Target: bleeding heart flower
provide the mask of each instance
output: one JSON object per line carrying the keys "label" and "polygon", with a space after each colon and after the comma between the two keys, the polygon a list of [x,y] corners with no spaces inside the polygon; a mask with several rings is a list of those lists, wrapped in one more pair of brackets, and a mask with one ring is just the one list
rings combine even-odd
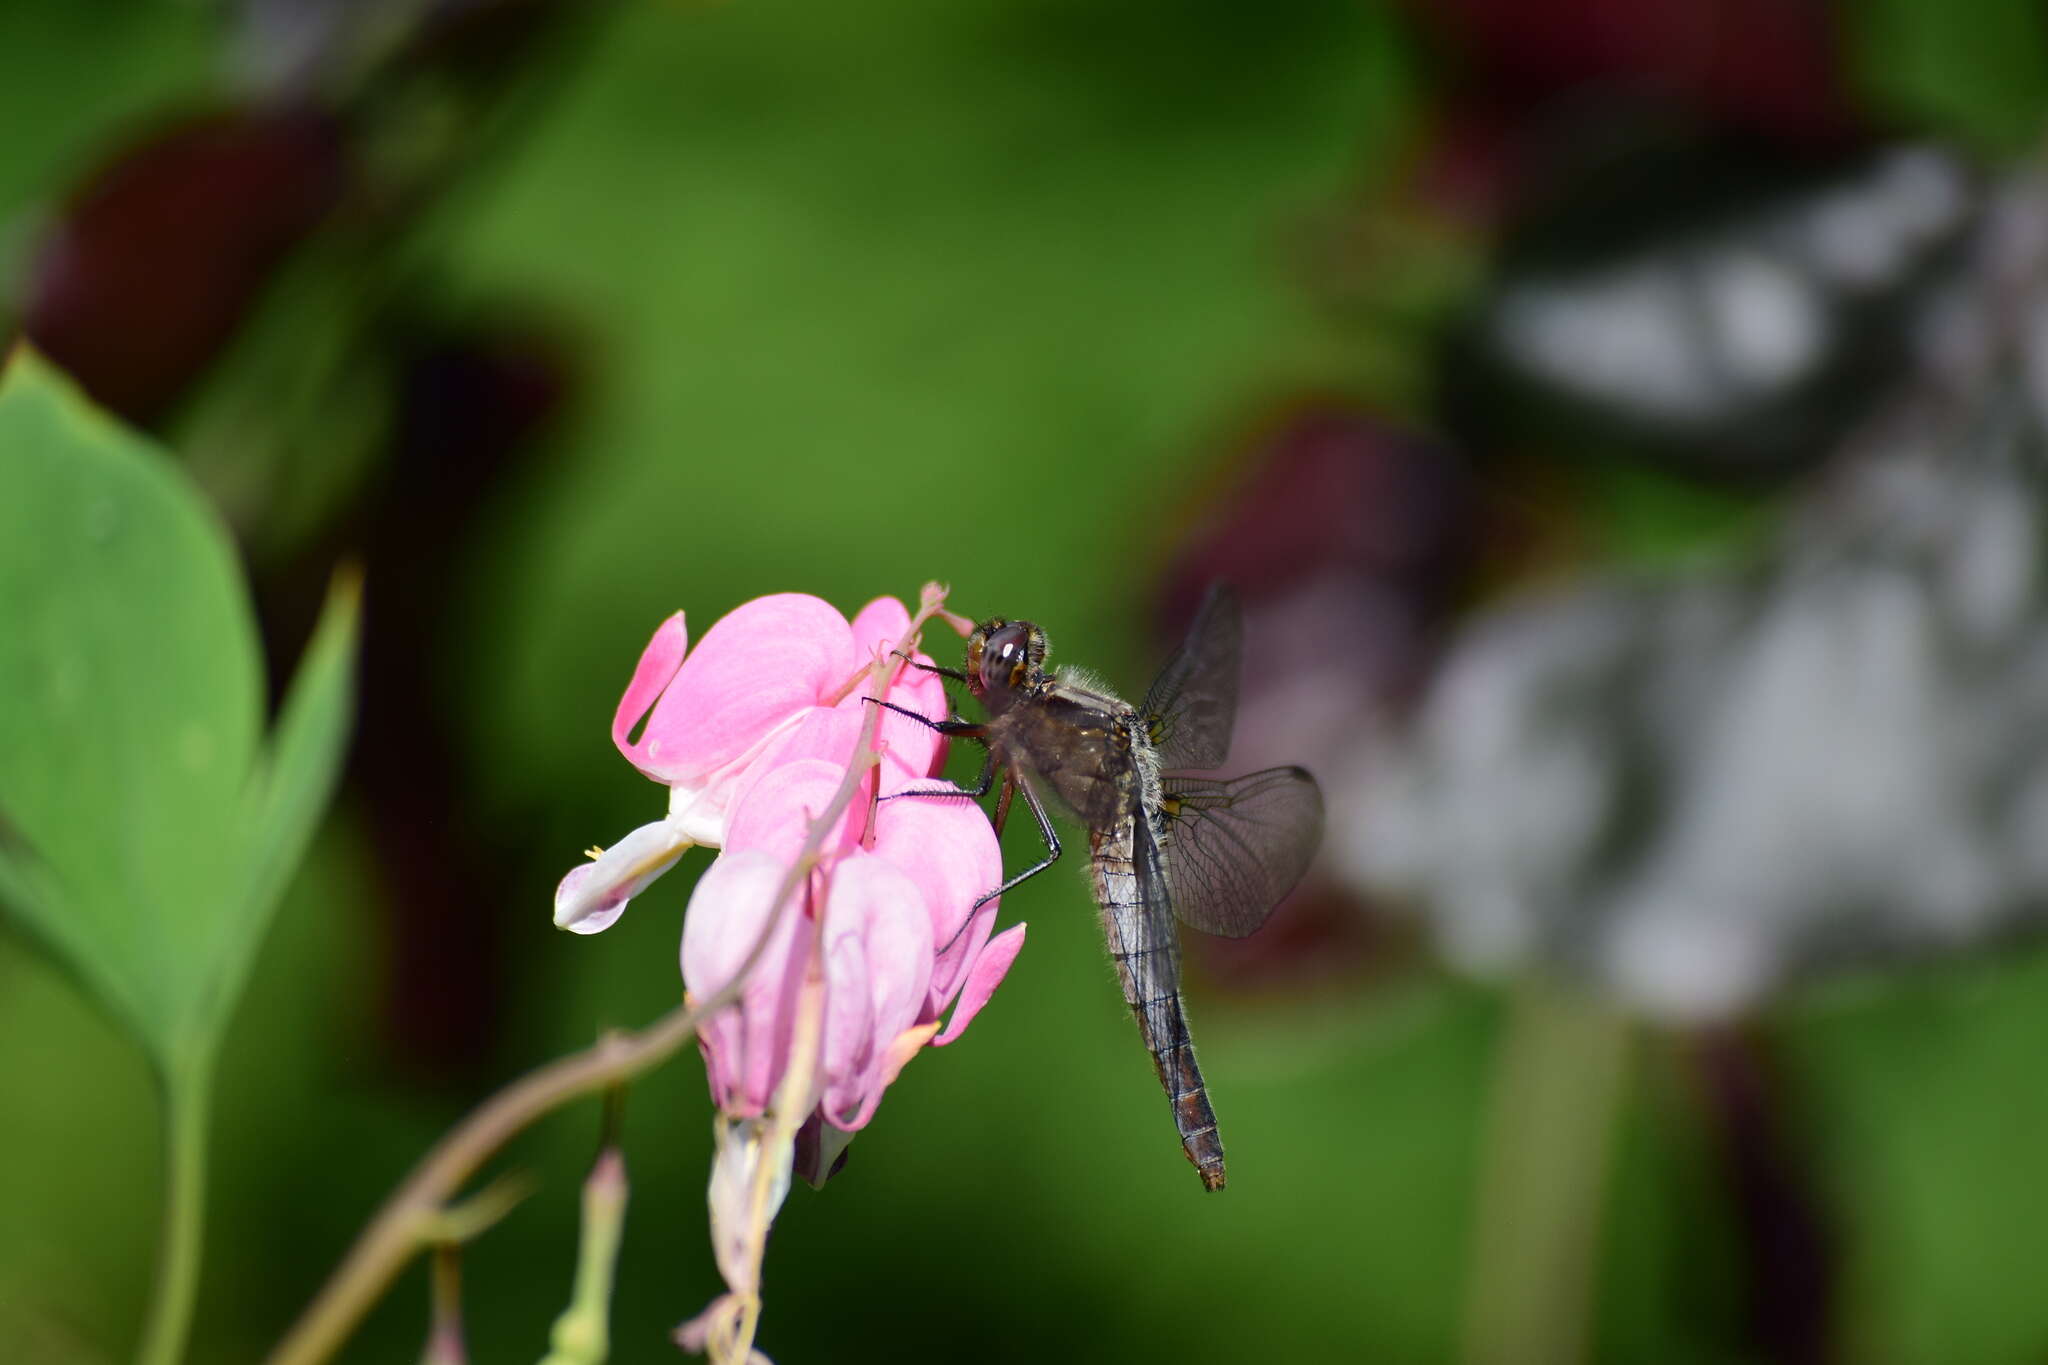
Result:
{"label": "bleeding heart flower", "polygon": [[698,843],[722,849],[691,894],[679,951],[686,992],[704,1011],[696,1026],[718,1115],[717,1150],[708,1192],[714,1248],[729,1291],[679,1331],[678,1343],[734,1359],[748,1359],[768,1229],[790,1183],[800,1134],[811,1134],[805,1176],[820,1182],[850,1135],[870,1122],[886,1088],[925,1044],[955,1041],[990,998],[1023,945],[1024,924],[991,937],[997,902],[974,902],[1001,881],[1000,849],[986,815],[973,801],[883,800],[908,789],[933,790],[945,757],[944,739],[914,718],[866,706],[882,699],[929,718],[945,715],[946,697],[937,676],[889,660],[941,606],[944,590],[928,586],[916,618],[892,598],[873,601],[849,623],[820,599],[790,593],[749,602],[715,624],[693,651],[680,613],[656,630],[615,713],[612,738],[629,761],[671,791],[667,816],[637,829],[559,884],[555,923],[585,934],[609,926],[630,899]]}
{"label": "bleeding heart flower", "polygon": [[963,933],[973,899],[1000,880],[1000,854],[987,819],[972,803],[917,800],[879,804],[870,846],[859,842],[866,807],[854,804],[827,837],[811,903],[771,920],[775,898],[809,832],[812,819],[830,804],[844,770],[819,759],[796,759],[754,781],[732,816],[728,846],[697,884],[685,922],[680,958],[686,987],[695,998],[707,998],[732,981],[765,931],[766,943],[741,985],[735,1007],[713,1015],[698,1029],[714,1099],[725,1114],[750,1118],[766,1111],[787,1074],[804,976],[813,963],[814,935],[825,997],[817,1088],[825,1120],[846,1132],[863,1127],[902,1066],[941,1030],[943,1010],[958,1001],[941,1041],[954,1041],[990,997],[1023,944],[1022,924],[990,939],[996,901],[983,906],[973,928]]}
{"label": "bleeding heart flower", "polygon": [[[907,634],[911,618],[901,603],[885,596],[868,604],[850,623],[821,598],[791,593],[756,598],[719,619],[692,651],[683,614],[678,612],[656,629],[615,711],[611,735],[620,752],[648,777],[670,788],[666,816],[639,828],[563,879],[555,896],[554,923],[577,933],[596,933],[614,923],[631,897],[671,866],[693,844],[722,847],[732,806],[756,775],[797,757],[819,757],[844,765],[852,755],[865,717],[856,671]],[[926,777],[944,766],[944,738],[908,718],[891,714],[880,731],[887,777]],[[943,715],[947,699],[936,675],[908,669],[891,694],[897,703],[929,715]]]}

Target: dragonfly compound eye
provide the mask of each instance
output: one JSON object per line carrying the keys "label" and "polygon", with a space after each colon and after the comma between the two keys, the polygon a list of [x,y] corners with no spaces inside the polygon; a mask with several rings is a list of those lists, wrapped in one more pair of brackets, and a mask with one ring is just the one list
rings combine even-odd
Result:
{"label": "dragonfly compound eye", "polygon": [[1029,624],[1014,621],[990,633],[982,650],[979,671],[981,684],[985,690],[996,692],[1008,691],[1022,685],[1028,661]]}

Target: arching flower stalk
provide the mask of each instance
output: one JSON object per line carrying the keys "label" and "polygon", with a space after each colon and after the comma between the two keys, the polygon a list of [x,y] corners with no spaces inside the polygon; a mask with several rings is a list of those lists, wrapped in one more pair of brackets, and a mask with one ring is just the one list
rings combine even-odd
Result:
{"label": "arching flower stalk", "polygon": [[946,757],[942,738],[914,721],[866,703],[887,700],[930,716],[944,714],[945,692],[933,674],[903,671],[927,619],[965,626],[943,608],[944,590],[928,584],[915,617],[892,598],[873,601],[849,623],[820,599],[792,593],[750,601],[715,624],[692,652],[680,612],[656,630],[614,716],[613,739],[628,760],[669,789],[668,813],[565,877],[555,897],[558,926],[593,933],[614,922],[630,900],[697,843],[721,850],[692,893],[682,935],[681,966],[687,995],[696,1001],[734,993],[734,1003],[697,1027],[715,1104],[717,1149],[708,1192],[714,1247],[729,1292],[677,1332],[678,1342],[722,1361],[747,1361],[760,1311],[760,1266],[768,1230],[789,1186],[799,1131],[810,1125],[838,1148],[872,1119],[883,1092],[919,1049],[956,1040],[997,987],[1023,943],[1023,924],[991,937],[994,902],[969,917],[976,897],[1000,881],[1000,853],[987,819],[971,801],[881,801],[908,787],[932,788]]}

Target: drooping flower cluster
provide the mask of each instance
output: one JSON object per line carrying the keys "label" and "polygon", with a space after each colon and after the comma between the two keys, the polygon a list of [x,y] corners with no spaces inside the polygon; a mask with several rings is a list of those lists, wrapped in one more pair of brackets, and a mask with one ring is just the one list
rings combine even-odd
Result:
{"label": "drooping flower cluster", "polygon": [[943,717],[947,702],[939,678],[891,659],[913,630],[909,612],[892,597],[870,602],[850,623],[825,601],[800,593],[756,598],[725,616],[691,650],[681,612],[662,623],[647,646],[614,716],[613,742],[643,774],[669,787],[668,812],[565,876],[555,896],[555,923],[578,933],[594,933],[614,923],[632,898],[695,844],[722,850],[690,896],[680,960],[686,988],[699,1001],[716,996],[753,959],[733,1006],[704,1019],[699,1032],[714,1099],[724,1115],[746,1119],[766,1113],[786,1075],[805,974],[822,975],[824,1005],[812,1094],[822,1120],[847,1133],[868,1123],[885,1088],[923,1044],[954,1041],[993,993],[1023,943],[1023,924],[992,937],[994,901],[967,920],[975,898],[1001,881],[1000,852],[987,818],[970,799],[873,801],[910,788],[938,789],[946,742],[935,731],[899,714],[879,715],[873,747],[881,755],[824,835],[816,866],[778,912],[777,900],[808,839],[860,758],[876,678],[896,674],[887,699],[926,716]]}
{"label": "drooping flower cluster", "polygon": [[600,931],[694,844],[721,850],[690,896],[680,951],[685,991],[703,1013],[696,1028],[719,1118],[708,1196],[714,1252],[730,1291],[677,1331],[678,1343],[722,1361],[761,1361],[751,1345],[760,1309],[760,1271],[769,1227],[788,1189],[801,1133],[809,1136],[806,1174],[820,1180],[851,1134],[871,1121],[884,1090],[923,1045],[956,1040],[994,992],[1023,944],[1023,924],[991,937],[997,904],[973,902],[1001,880],[1000,848],[986,816],[971,799],[880,800],[908,789],[939,790],[946,742],[927,724],[868,704],[884,700],[927,718],[945,715],[946,695],[936,675],[903,665],[919,625],[940,611],[943,591],[929,586],[916,618],[891,597],[870,602],[850,623],[823,600],[796,593],[757,598],[719,620],[691,650],[681,612],[657,628],[614,714],[613,742],[642,773],[669,788],[668,812],[566,875],[555,894],[555,923],[580,934]]}

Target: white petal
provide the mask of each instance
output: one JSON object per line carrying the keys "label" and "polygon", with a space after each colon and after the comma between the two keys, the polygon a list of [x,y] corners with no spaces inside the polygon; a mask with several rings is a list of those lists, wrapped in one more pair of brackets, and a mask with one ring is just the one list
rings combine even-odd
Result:
{"label": "white petal", "polygon": [[554,902],[554,922],[557,927],[584,934],[602,931],[617,919],[633,896],[671,867],[694,842],[682,829],[667,819],[639,827],[604,852],[596,861],[574,868],[559,883]]}

